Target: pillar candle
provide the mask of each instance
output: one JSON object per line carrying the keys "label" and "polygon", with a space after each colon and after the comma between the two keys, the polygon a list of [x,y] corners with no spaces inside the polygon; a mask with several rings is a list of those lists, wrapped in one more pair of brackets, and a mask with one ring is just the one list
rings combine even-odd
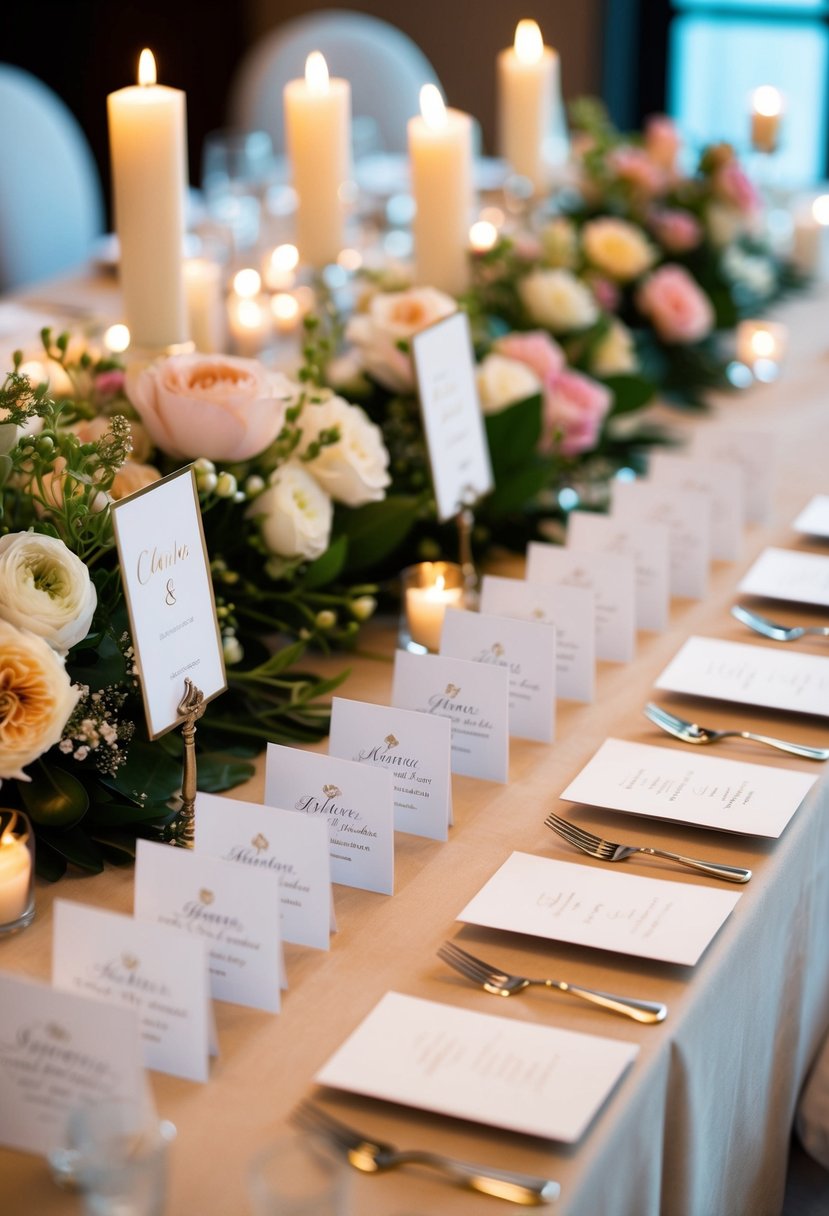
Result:
{"label": "pillar candle", "polygon": [[416,208],[413,224],[415,255],[415,279],[417,284],[432,286],[453,295],[460,295],[469,285],[468,240],[473,201],[472,158],[472,121],[469,115],[453,109],[447,109],[435,85],[425,85],[420,94],[421,114],[410,119],[407,126],[412,188]]}
{"label": "pillar candle", "polygon": [[792,236],[792,261],[796,269],[804,275],[819,276],[824,272],[827,255],[826,247],[829,236],[829,195],[822,195],[815,199],[810,206],[798,208],[794,216]]}
{"label": "pillar candle", "polygon": [[296,230],[297,244],[302,262],[314,268],[321,268],[335,261],[345,242],[345,195],[350,176],[351,92],[349,83],[345,79],[330,78],[324,56],[314,51],[306,61],[305,78],[288,82],[283,92],[286,142],[297,201]]}
{"label": "pillar candle", "polygon": [[225,302],[222,282],[223,274],[221,266],[205,258],[191,258],[184,263],[185,290],[187,306],[189,336],[198,351],[209,353],[221,352],[225,348],[227,334]]}
{"label": "pillar candle", "polygon": [[751,140],[753,148],[757,151],[769,154],[777,149],[782,111],[782,97],[779,91],[771,85],[763,85],[756,89],[752,95]]}
{"label": "pillar candle", "polygon": [[108,116],[115,217],[120,246],[120,275],[125,317],[135,347],[155,350],[187,341],[187,330],[182,251],[184,233],[187,172],[185,93],[155,83],[155,64],[151,52],[143,51],[139,67],[139,83],[108,95]]}
{"label": "pillar candle", "polygon": [[500,52],[497,59],[499,151],[514,173],[529,179],[538,194],[548,186],[551,166],[548,162],[548,147],[557,108],[560,104],[559,61],[557,53],[544,45],[539,27],[534,21],[521,20],[516,27],[514,46]]}

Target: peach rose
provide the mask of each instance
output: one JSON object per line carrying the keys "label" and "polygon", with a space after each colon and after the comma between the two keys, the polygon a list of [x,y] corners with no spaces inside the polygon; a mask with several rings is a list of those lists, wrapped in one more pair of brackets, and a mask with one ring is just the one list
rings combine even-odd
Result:
{"label": "peach rose", "polygon": [[666,264],[655,271],[640,286],[636,295],[636,304],[640,311],[649,318],[657,333],[665,342],[677,344],[691,344],[699,341],[709,334],[714,324],[714,312],[710,301],[693,278],[683,267],[673,264]]}
{"label": "peach rose", "polygon": [[429,325],[457,311],[455,299],[444,293],[428,286],[398,292],[378,293],[372,297],[367,312],[353,316],[346,327],[346,338],[358,349],[365,371],[391,392],[410,393],[415,389],[415,379],[411,356],[401,345],[407,346],[414,334]]}
{"label": "peach rose", "polygon": [[116,473],[109,493],[111,498],[117,501],[161,479],[161,473],[154,466],[137,461],[127,460]]}
{"label": "peach rose", "polygon": [[80,689],[73,686],[60,656],[41,638],[0,619],[0,778],[30,780],[22,770],[57,743],[80,695]]}
{"label": "peach rose", "polygon": [[657,259],[657,253],[640,228],[624,220],[614,217],[601,217],[586,223],[582,231],[583,248],[588,261],[602,273],[620,282],[629,282],[644,274]]}
{"label": "peach rose", "polygon": [[681,146],[681,137],[675,123],[667,115],[657,114],[649,117],[646,123],[644,134],[646,152],[651,159],[664,170],[670,174],[674,171],[677,157]]}
{"label": "peach rose", "polygon": [[493,348],[500,354],[524,364],[531,369],[543,384],[548,382],[562,371],[565,365],[564,352],[557,342],[544,331],[531,331],[523,333],[514,332],[496,340]]}
{"label": "peach rose", "polygon": [[[97,442],[109,431],[110,417],[99,415],[91,419],[80,420],[72,425],[71,430],[83,444]],[[140,422],[130,419],[129,424],[132,445],[131,457],[138,461],[143,461],[151,454],[152,444],[146,430]]]}
{"label": "peach rose", "polygon": [[584,374],[568,369],[556,377],[545,393],[545,435],[543,447],[548,450],[555,445],[564,456],[575,456],[592,450],[597,443],[603,422],[612,404],[612,395],[606,387]]}

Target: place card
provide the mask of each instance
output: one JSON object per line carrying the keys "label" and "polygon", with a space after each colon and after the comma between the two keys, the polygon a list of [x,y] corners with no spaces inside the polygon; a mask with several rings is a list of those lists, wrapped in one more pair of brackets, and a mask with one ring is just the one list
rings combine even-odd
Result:
{"label": "place card", "polygon": [[704,425],[693,428],[690,438],[690,454],[704,459],[720,460],[739,465],[743,471],[744,511],[746,523],[766,525],[771,521],[775,487],[775,471],[778,441],[772,433],[723,429]]}
{"label": "place card", "polygon": [[300,813],[199,792],[195,804],[195,850],[268,874],[278,887],[281,913],[281,937],[283,941],[325,950],[330,947],[329,933],[336,930],[331,885],[331,867],[328,826],[323,820]]}
{"label": "place card", "polygon": [[561,794],[561,799],[651,817],[762,837],[779,837],[817,778],[798,771],[740,762],[713,756],[689,754],[690,749],[660,747],[611,738],[605,741],[587,764]]}
{"label": "place card", "polygon": [[527,550],[526,578],[528,582],[576,587],[593,592],[595,598],[596,658],[604,660],[626,662],[633,659],[635,648],[635,581],[634,564],[631,558],[617,554],[582,552],[569,548],[531,541]]}
{"label": "place card", "polygon": [[694,965],[735,907],[741,895],[730,891],[622,872],[602,864],[588,865],[514,852],[457,916],[462,922],[683,965]]}
{"label": "place card", "polygon": [[471,504],[492,490],[494,485],[487,439],[477,390],[474,357],[467,314],[459,311],[414,335],[411,345],[439,520],[443,521],[457,514],[462,506]]}
{"label": "place card", "polygon": [[711,525],[711,501],[709,496],[699,492],[675,490],[671,487],[643,481],[625,482],[615,480],[611,483],[612,503],[611,517],[623,523],[645,522],[666,525],[669,532],[669,583],[672,596],[703,599],[708,591]]}
{"label": "place card", "polygon": [[783,651],[764,646],[730,642],[718,639],[693,636],[687,640],[658,678],[656,687],[663,690],[801,713],[829,716],[829,657]]}
{"label": "place card", "polygon": [[506,669],[509,676],[509,735],[549,743],[554,739],[556,683],[556,631],[543,623],[487,614],[450,610],[445,614],[440,648],[441,654]]}
{"label": "place card", "polygon": [[329,739],[329,754],[379,768],[391,774],[393,783],[394,825],[396,830],[437,840],[446,840],[451,819],[451,722],[445,717],[335,697],[333,701]]}
{"label": "place card", "polygon": [[390,773],[351,761],[285,746],[269,743],[266,752],[265,801],[272,806],[300,812],[323,820],[328,829],[332,882],[347,886],[388,894],[394,890],[394,810],[392,777]]}
{"label": "place card", "polygon": [[115,1097],[133,1101],[150,1111],[152,1104],[143,1064],[137,1013],[133,1009],[108,1006],[96,1000],[60,990],[36,980],[0,973],[0,1008],[3,1012],[0,1042],[0,1144],[22,1151],[44,1155],[64,1146],[69,1112],[81,1105]]}
{"label": "place card", "polygon": [[738,463],[703,457],[696,458],[671,452],[651,450],[648,459],[648,481],[682,492],[698,492],[709,496],[711,504],[710,521],[711,557],[716,560],[732,561],[739,560],[742,551],[745,520],[745,490],[743,469]]}
{"label": "place card", "polygon": [[153,740],[183,720],[177,708],[185,692],[185,678],[189,678],[208,702],[226,689],[224,663],[194,472],[191,465],[111,505],[112,517],[137,664],[139,671],[149,734]]}
{"label": "place card", "polygon": [[439,655],[416,655],[398,649],[395,654],[392,701],[395,706],[449,719],[451,726],[451,764],[454,773],[500,782],[508,781],[509,739],[509,678],[506,670]]}
{"label": "place card", "polygon": [[815,495],[794,520],[792,527],[796,532],[824,539],[829,539],[829,495]]}
{"label": "place card", "polygon": [[485,574],[482,584],[480,610],[494,615],[512,617],[546,624],[555,628],[557,697],[588,702],[593,700],[595,693],[595,594],[587,589],[561,585],[551,586]]}
{"label": "place card", "polygon": [[748,594],[829,608],[829,556],[771,547],[764,550],[740,582],[739,590]]}
{"label": "place card", "polygon": [[578,1141],[638,1052],[637,1044],[537,1024],[519,1019],[459,1008],[389,991],[314,1077],[319,1084],[504,1129],[568,1143]]}
{"label": "place card", "polygon": [[138,839],[136,853],[134,910],[136,918],[180,930],[207,944],[211,994],[216,999],[276,1012],[280,1011],[280,988],[286,986],[280,927],[279,888],[268,873],[246,872],[232,863],[214,856]]}
{"label": "place card", "polygon": [[54,904],[52,979],[55,987],[138,1012],[145,1067],[196,1081],[208,1080],[208,1057],[214,1032],[206,943],[202,939],[150,922],[139,921],[121,914],[59,899]]}
{"label": "place card", "polygon": [[568,517],[566,545],[576,551],[615,554],[633,559],[635,574],[635,611],[637,628],[652,631],[663,631],[668,625],[670,596],[669,583],[669,534],[667,525],[642,522],[625,523],[617,518],[586,511],[572,511]]}

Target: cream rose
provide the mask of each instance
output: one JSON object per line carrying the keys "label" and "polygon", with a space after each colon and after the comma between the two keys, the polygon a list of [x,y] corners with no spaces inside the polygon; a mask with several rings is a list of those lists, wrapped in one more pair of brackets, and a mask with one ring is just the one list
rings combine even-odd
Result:
{"label": "cream rose", "polygon": [[19,532],[0,537],[0,618],[41,637],[55,650],[62,654],[87,635],[96,608],[97,596],[85,564],[59,539],[32,532]]}
{"label": "cream rose", "polygon": [[599,312],[595,299],[587,286],[566,269],[535,270],[519,282],[520,298],[531,320],[546,327],[554,333],[562,333],[587,328],[597,320]]}
{"label": "cream rose", "polygon": [[195,354],[171,356],[127,375],[127,394],[156,446],[177,460],[199,457],[231,463],[249,459],[269,446],[281,431],[288,402],[296,396],[297,388],[281,374],[270,371],[257,361],[233,357]]}
{"label": "cream rose", "polygon": [[0,619],[0,778],[30,780],[22,770],[57,743],[80,695],[80,689],[72,685],[62,660],[44,640],[34,634],[18,629],[8,621]]}
{"label": "cream rose", "polygon": [[526,399],[542,392],[541,379],[524,363],[497,353],[488,354],[478,367],[476,374],[479,397],[484,414],[492,414],[500,411],[509,405]]}
{"label": "cream rose", "polygon": [[306,464],[307,469],[322,487],[334,500],[353,507],[383,499],[391,479],[388,473],[389,455],[384,445],[381,432],[361,408],[350,404],[338,396],[334,396],[320,404],[305,404],[300,417],[300,424],[303,433],[299,453],[305,453],[323,430],[336,427],[341,435],[337,442],[323,447],[319,454]]}
{"label": "cream rose", "polygon": [[609,217],[593,220],[585,224],[582,235],[584,252],[588,260],[602,272],[621,282],[627,282],[638,278],[648,270],[656,260],[657,253],[640,228],[621,219]]}
{"label": "cream rose", "polygon": [[628,374],[637,371],[638,365],[632,334],[629,329],[621,322],[615,319],[611,321],[607,332],[598,344],[593,352],[590,369],[594,375],[602,377]]}
{"label": "cream rose", "polygon": [[333,507],[330,499],[303,465],[296,463],[289,463],[277,469],[271,477],[269,487],[253,500],[247,511],[248,517],[257,519],[264,542],[269,550],[280,557],[314,559],[320,556],[328,548],[333,516]]}
{"label": "cream rose", "polygon": [[414,389],[415,381],[410,354],[400,348],[401,343],[407,344],[415,333],[429,325],[457,311],[457,304],[451,296],[432,288],[422,287],[399,292],[375,294],[370,301],[367,312],[353,317],[346,327],[346,339],[357,348],[366,372],[392,392],[408,393]]}

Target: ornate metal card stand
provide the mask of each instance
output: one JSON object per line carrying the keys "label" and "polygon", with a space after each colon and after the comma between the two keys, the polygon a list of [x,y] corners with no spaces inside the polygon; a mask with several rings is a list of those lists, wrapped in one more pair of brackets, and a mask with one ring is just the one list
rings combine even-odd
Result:
{"label": "ornate metal card stand", "polygon": [[195,744],[196,722],[204,714],[206,707],[202,691],[195,686],[189,678],[185,677],[185,692],[177,708],[177,713],[183,717],[182,736],[184,745],[181,796],[181,803],[172,826],[171,842],[179,847],[192,848],[194,841],[194,812],[197,789],[197,768]]}
{"label": "ornate metal card stand", "polygon": [[472,533],[474,526],[474,516],[472,508],[475,500],[473,492],[467,491],[464,501],[459,504],[458,513],[455,518],[458,530],[458,541],[459,561],[462,571],[464,591],[464,606],[471,610],[477,609],[479,596],[479,580],[472,553]]}

